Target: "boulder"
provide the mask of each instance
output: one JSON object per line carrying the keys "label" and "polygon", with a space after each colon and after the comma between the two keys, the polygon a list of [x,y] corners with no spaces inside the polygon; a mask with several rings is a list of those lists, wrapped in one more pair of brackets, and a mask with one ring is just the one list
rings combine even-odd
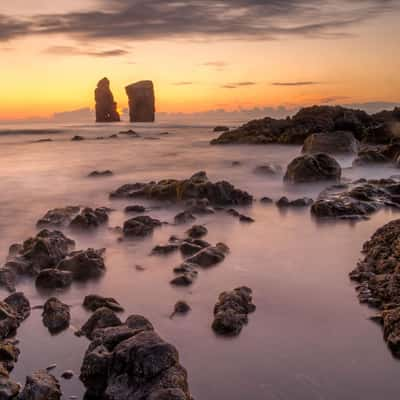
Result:
{"label": "boulder", "polygon": [[[16,362],[17,363],[20,352],[16,345],[17,344],[15,340],[8,339],[0,341],[0,380],[4,377],[8,378],[8,373],[12,371]],[[0,385],[0,399],[2,398],[1,395],[1,382]]]}
{"label": "boulder", "polygon": [[110,81],[106,78],[104,78],[99,81],[95,90],[95,97],[96,107],[95,105],[96,113],[96,122],[104,123],[105,122],[120,122],[120,116],[117,110],[117,104],[114,100],[113,94],[110,89]]}
{"label": "boulder", "polygon": [[100,296],[95,294],[91,294],[93,295],[89,295],[85,296],[83,303],[83,306],[87,309],[91,311],[95,311],[100,308],[104,307],[116,312],[123,312],[124,310],[122,306],[118,303],[118,301],[113,298],[109,298]]}
{"label": "boulder", "polygon": [[95,170],[88,174],[88,177],[93,178],[105,177],[109,177],[114,175],[112,171],[110,170],[105,170],[99,171]]}
{"label": "boulder", "polygon": [[154,122],[155,118],[155,100],[154,87],[152,81],[141,81],[130,85],[125,88],[129,101],[129,113],[131,122]]}
{"label": "boulder", "polygon": [[228,292],[223,292],[219,297],[219,299],[214,308],[214,320],[212,324],[212,328],[217,334],[231,336],[235,336],[240,333],[244,325],[248,323],[248,314],[254,312],[256,307],[252,302],[252,290],[246,287],[240,287]]}
{"label": "boulder", "polygon": [[302,183],[322,181],[339,181],[341,177],[341,168],[339,164],[335,159],[328,155],[323,153],[319,153],[312,155],[303,155],[296,158],[288,165],[284,180],[289,183]]}
{"label": "boulder", "polygon": [[52,227],[57,228],[62,227],[68,225],[74,216],[80,211],[80,207],[74,206],[70,206],[63,208],[57,208],[49,210],[42,218],[38,220],[37,225],[38,228],[45,228]]}
{"label": "boulder", "polygon": [[59,383],[55,377],[47,372],[43,370],[39,370],[26,378],[26,382],[24,387],[18,397],[18,400],[60,400],[62,395]]}
{"label": "boulder", "polygon": [[92,339],[94,335],[96,330],[105,328],[109,327],[118,326],[122,324],[121,320],[117,316],[114,311],[107,307],[97,308],[96,310],[82,327],[79,332],[79,335],[84,335],[90,339]]}
{"label": "boulder", "polygon": [[205,268],[213,266],[223,261],[227,252],[225,248],[218,246],[210,246],[203,249],[187,259],[186,258],[186,262],[192,264]]}
{"label": "boulder", "polygon": [[89,208],[84,208],[79,214],[74,217],[70,223],[70,228],[78,230],[92,230],[97,228],[107,223],[108,221],[108,214],[110,210],[104,207],[95,209]]}
{"label": "boulder", "polygon": [[57,269],[51,268],[47,269],[41,270],[36,279],[35,283],[38,288],[49,289],[57,289],[66,288],[71,285],[73,280],[73,276],[72,272],[68,271],[64,271]]}
{"label": "boulder", "polygon": [[149,216],[137,216],[139,217],[132,218],[124,222],[123,229],[123,233],[125,237],[144,237],[152,234],[155,228],[162,225],[160,221],[156,219],[154,219]]}
{"label": "boulder", "polygon": [[5,298],[4,301],[6,303],[15,311],[16,316],[19,321],[22,321],[28,318],[30,314],[31,310],[30,303],[26,296],[21,292],[16,292]]}
{"label": "boulder", "polygon": [[16,310],[4,301],[0,301],[0,340],[3,340],[15,334],[19,325],[20,319],[16,312]]}
{"label": "boulder", "polygon": [[56,334],[68,328],[70,323],[70,315],[69,306],[63,303],[55,297],[51,297],[45,302],[42,315],[43,319],[43,323],[48,329],[51,334]]}
{"label": "boulder", "polygon": [[339,154],[354,154],[358,152],[359,148],[359,143],[355,138],[352,132],[342,131],[336,131],[332,132],[325,132],[315,133],[307,137],[302,148],[302,152],[312,154],[318,153]]}
{"label": "boulder", "polygon": [[6,267],[2,267],[1,269],[0,267],[0,287],[4,287],[6,289],[10,292],[15,292],[16,288],[16,278],[17,280],[16,273],[11,269]]}
{"label": "boulder", "polygon": [[207,235],[208,231],[206,227],[202,225],[193,225],[186,233],[190,238],[197,239]]}

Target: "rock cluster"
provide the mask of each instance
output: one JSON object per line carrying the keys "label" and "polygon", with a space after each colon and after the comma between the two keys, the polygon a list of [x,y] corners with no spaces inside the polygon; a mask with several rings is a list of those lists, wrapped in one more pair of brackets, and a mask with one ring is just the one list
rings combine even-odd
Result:
{"label": "rock cluster", "polygon": [[232,336],[238,335],[241,331],[244,325],[248,323],[248,314],[254,312],[256,308],[252,301],[252,290],[247,287],[240,287],[228,292],[221,293],[214,309],[214,320],[212,324],[213,330],[218,334]]}
{"label": "rock cluster", "polygon": [[155,99],[153,81],[141,81],[130,85],[125,88],[129,101],[129,113],[131,122],[154,122],[155,118]]}
{"label": "rock cluster", "polygon": [[112,93],[110,89],[110,83],[107,78],[103,78],[103,79],[99,81],[95,90],[96,114],[96,122],[102,122],[100,123],[109,122],[120,122],[120,116],[117,110],[117,105],[115,101]]}
{"label": "rock cluster", "polygon": [[168,179],[157,182],[127,184],[122,186],[110,194],[111,198],[134,198],[141,197],[163,201],[167,200],[171,201],[190,200],[197,200],[206,199],[210,204],[219,205],[247,205],[251,203],[253,199],[251,195],[244,191],[238,189],[228,182],[222,181],[214,183],[209,180],[205,172],[202,171],[195,174],[188,179],[180,180],[172,179]]}
{"label": "rock cluster", "polygon": [[55,377],[47,372],[43,370],[39,370],[26,378],[25,386],[19,395],[17,400],[60,400],[62,396],[60,387],[59,383]]}
{"label": "rock cluster", "polygon": [[391,163],[398,166],[400,163],[400,143],[396,142],[388,145],[380,146],[369,146],[365,147],[360,150],[356,159],[354,160],[353,165],[358,166],[371,165],[376,164]]}

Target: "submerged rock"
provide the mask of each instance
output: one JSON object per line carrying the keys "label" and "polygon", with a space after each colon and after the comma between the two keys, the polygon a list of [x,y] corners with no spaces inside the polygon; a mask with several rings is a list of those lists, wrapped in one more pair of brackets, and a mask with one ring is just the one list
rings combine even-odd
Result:
{"label": "submerged rock", "polygon": [[2,267],[1,269],[0,267],[0,287],[4,287],[6,289],[10,292],[15,292],[16,288],[16,279],[17,281],[16,273],[12,270],[11,269],[6,267]]}
{"label": "submerged rock", "polygon": [[247,192],[237,189],[233,185],[228,182],[224,181],[213,183],[209,180],[205,172],[202,171],[195,174],[188,179],[181,180],[169,179],[156,182],[128,184],[122,186],[110,194],[111,198],[130,198],[141,197],[150,199],[175,201],[197,199],[206,199],[210,204],[221,205],[247,205],[251,203],[253,199]]}
{"label": "submerged rock", "polygon": [[228,251],[226,248],[221,245],[217,245],[215,246],[210,246],[203,249],[187,259],[186,258],[186,262],[192,264],[205,268],[213,266],[221,262],[225,259],[225,256]]}
{"label": "submerged rock", "polygon": [[8,304],[15,312],[16,316],[19,321],[22,321],[28,318],[30,314],[31,310],[30,303],[26,296],[21,292],[16,292],[4,299],[4,302]]}
{"label": "submerged rock", "polygon": [[129,113],[131,122],[154,122],[155,118],[155,98],[153,82],[151,81],[141,81],[130,85],[125,88],[129,101]]}
{"label": "submerged rock", "polygon": [[50,333],[55,334],[60,332],[64,330],[69,327],[70,321],[70,315],[69,306],[63,303],[55,297],[52,297],[45,302],[42,315],[43,319],[43,323],[48,329]]}
{"label": "submerged rock", "polygon": [[246,287],[240,287],[228,292],[223,292],[219,297],[219,299],[214,309],[214,320],[212,324],[212,328],[217,334],[235,336],[240,333],[244,325],[248,323],[248,314],[254,312],[256,307],[252,302],[252,290]]}
{"label": "submerged rock", "polygon": [[95,311],[100,308],[106,307],[113,311],[118,312],[123,312],[124,310],[122,306],[118,303],[118,301],[113,298],[108,298],[104,297],[94,294],[90,295],[87,295],[84,299],[83,306],[89,310],[91,311]]}
{"label": "submerged rock", "polygon": [[197,218],[188,211],[184,211],[180,213],[179,213],[174,217],[174,221],[177,225],[190,223],[196,219]]}
{"label": "submerged rock", "polygon": [[208,231],[206,227],[202,225],[194,225],[186,232],[190,238],[197,239],[207,235]]}
{"label": "submerged rock", "polygon": [[254,173],[257,174],[261,175],[274,176],[282,173],[283,171],[281,166],[276,164],[271,163],[267,163],[258,166],[254,169]]}
{"label": "submerged rock", "polygon": [[18,400],[60,400],[62,395],[59,383],[55,377],[47,372],[43,370],[39,370],[26,378],[25,386],[18,397]]}
{"label": "submerged rock", "polygon": [[37,225],[38,228],[45,228],[52,227],[56,228],[65,226],[69,224],[74,216],[80,211],[80,207],[76,206],[70,206],[63,208],[56,208],[48,211],[42,218],[38,220]]}
{"label": "submerged rock", "polygon": [[132,218],[126,221],[123,226],[123,233],[125,237],[144,237],[152,234],[155,228],[162,226],[161,221],[154,219],[149,216],[137,216],[139,217]]}
{"label": "submerged rock", "polygon": [[112,171],[110,170],[105,170],[99,171],[95,170],[88,174],[88,177],[94,178],[103,177],[109,177],[114,175]]}
{"label": "submerged rock", "polygon": [[316,133],[311,135],[307,137],[304,143],[302,150],[303,153],[322,153],[335,154],[346,153],[353,154],[358,152],[359,147],[359,143],[355,138],[352,132],[342,131],[336,131],[332,132],[326,132]]}
{"label": "submerged rock", "polygon": [[0,340],[3,340],[15,334],[17,329],[19,326],[20,319],[15,309],[5,302],[0,300]]}
{"label": "submerged rock", "polygon": [[80,230],[90,230],[95,229],[107,223],[109,218],[107,214],[111,211],[103,206],[102,208],[98,208],[94,209],[90,208],[84,208],[79,214],[74,217],[70,223],[70,228]]}
{"label": "submerged rock", "polygon": [[68,271],[64,271],[53,268],[41,270],[36,279],[35,283],[38,288],[49,289],[57,289],[66,288],[71,285],[73,280],[73,276],[72,272]]}
{"label": "submerged rock", "polygon": [[121,320],[117,316],[114,311],[107,307],[102,307],[97,309],[83,326],[79,332],[80,335],[86,335],[89,339],[93,339],[96,330],[105,328],[110,327],[118,326],[122,324]]}
{"label": "submerged rock", "polygon": [[120,116],[117,110],[117,104],[114,100],[113,94],[110,89],[110,81],[106,78],[104,78],[98,82],[97,87],[95,91],[95,97],[96,107],[95,105],[96,113],[96,122],[102,122],[100,123],[109,122],[120,122]]}
{"label": "submerged rock", "polygon": [[276,204],[279,208],[296,207],[307,207],[313,204],[313,200],[310,198],[305,197],[293,200],[289,200],[288,198],[284,196],[279,199],[276,203]]}
{"label": "submerged rock", "polygon": [[301,183],[323,181],[339,181],[341,177],[341,168],[339,164],[335,159],[323,153],[312,155],[304,155],[296,158],[288,165],[284,180],[290,183]]}

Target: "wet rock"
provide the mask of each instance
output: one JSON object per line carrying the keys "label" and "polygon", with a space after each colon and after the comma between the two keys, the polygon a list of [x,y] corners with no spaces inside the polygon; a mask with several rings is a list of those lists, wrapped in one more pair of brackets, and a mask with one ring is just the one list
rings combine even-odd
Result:
{"label": "wet rock", "polygon": [[88,177],[94,178],[103,177],[109,177],[114,175],[112,171],[110,170],[105,170],[99,171],[95,170],[88,174]]}
{"label": "wet rock", "polygon": [[128,317],[125,323],[125,325],[131,329],[135,330],[139,330],[143,331],[146,330],[150,331],[154,330],[154,328],[152,324],[148,319],[141,315],[139,315],[133,314]]}
{"label": "wet rock", "polygon": [[355,138],[352,132],[342,131],[335,131],[333,132],[325,132],[315,133],[307,137],[304,143],[302,150],[303,153],[320,153],[337,154],[346,153],[353,154],[358,152],[359,147],[359,143]]}
{"label": "wet rock", "polygon": [[125,237],[144,237],[152,234],[155,228],[162,225],[160,221],[152,218],[148,216],[137,216],[139,217],[132,218],[126,221],[123,226],[123,233]]}
{"label": "wet rock", "polygon": [[15,272],[9,268],[3,267],[4,268],[0,268],[0,287],[4,287],[6,289],[10,292],[15,292],[16,288],[16,280],[17,278]]}
{"label": "wet rock", "polygon": [[296,158],[288,165],[284,180],[290,183],[301,183],[323,181],[339,181],[341,177],[341,168],[339,164],[335,159],[324,153],[318,153],[320,154],[309,155],[307,154]]}
{"label": "wet rock", "polygon": [[215,209],[210,206],[210,202],[207,198],[203,198],[201,199],[193,199],[187,200],[185,204],[186,208],[185,212],[188,214],[201,215],[215,214]]}
{"label": "wet rock", "polygon": [[56,208],[48,211],[42,218],[38,220],[37,225],[38,228],[53,227],[57,228],[58,227],[62,227],[68,225],[74,216],[80,211],[80,207],[74,206],[70,206],[63,208]]}
{"label": "wet rock", "polygon": [[84,335],[90,339],[92,339],[94,334],[96,330],[105,328],[109,327],[118,326],[122,324],[121,320],[118,317],[111,309],[106,307],[102,307],[97,309],[83,326],[79,332],[79,335]]}
{"label": "wet rock", "polygon": [[22,292],[16,292],[5,298],[4,301],[6,303],[14,310],[18,320],[22,321],[29,317],[31,309],[29,300],[27,298]]}
{"label": "wet rock", "polygon": [[176,314],[180,314],[184,315],[191,311],[191,308],[187,302],[183,301],[178,301],[174,306],[174,310],[170,317],[171,318],[173,318]]}
{"label": "wet rock", "polygon": [[155,100],[154,87],[152,81],[140,81],[126,87],[125,89],[129,99],[129,113],[131,122],[154,122],[155,118]]}
{"label": "wet rock", "polygon": [[291,201],[286,197],[284,196],[279,199],[276,203],[276,204],[279,208],[294,207],[307,207],[313,204],[313,200],[309,198],[306,197],[297,199]]}
{"label": "wet rock", "polygon": [[95,209],[89,208],[85,208],[77,215],[73,218],[70,224],[70,228],[78,230],[92,230],[97,228],[107,223],[109,218],[108,219],[108,214],[110,210],[104,207]]}
{"label": "wet rock", "polygon": [[74,372],[71,370],[68,370],[64,371],[61,375],[62,378],[66,380],[69,380],[73,378],[74,376]]}
{"label": "wet rock", "polygon": [[68,271],[64,271],[57,269],[51,268],[47,269],[41,270],[36,279],[35,283],[37,287],[45,289],[57,289],[66,288],[70,286],[73,280],[73,276],[72,272]]}
{"label": "wet rock", "polygon": [[281,166],[276,164],[271,163],[268,163],[257,166],[254,170],[254,173],[261,175],[274,176],[282,173],[283,171]]}
{"label": "wet rock", "polygon": [[60,332],[68,328],[70,323],[70,315],[69,306],[63,303],[55,297],[51,297],[45,302],[42,315],[43,319],[43,323],[48,329],[50,333],[55,334]]}
{"label": "wet rock", "polygon": [[19,384],[12,381],[8,376],[4,376],[2,373],[0,376],[0,399],[3,400],[7,400],[16,399],[18,394],[20,390],[20,386]]}
{"label": "wet rock", "polygon": [[389,163],[390,161],[380,150],[376,149],[367,149],[359,152],[357,158],[354,160],[353,165],[358,166],[368,165],[373,164],[380,164]]}
{"label": "wet rock", "polygon": [[206,227],[202,225],[194,225],[185,233],[191,238],[197,239],[207,235],[208,231]]}
{"label": "wet rock", "polygon": [[95,97],[96,107],[95,105],[96,113],[96,122],[102,122],[100,123],[109,122],[120,122],[120,116],[117,110],[117,104],[114,99],[113,95],[110,89],[110,83],[107,78],[103,78],[98,82],[97,87],[95,91]]}
{"label": "wet rock", "polygon": [[81,141],[85,140],[85,137],[77,135],[76,135],[72,137],[71,140],[72,141]]}
{"label": "wet rock", "polygon": [[186,239],[180,243],[179,249],[184,256],[191,256],[206,248],[210,246],[210,243],[207,242],[203,240],[197,239]]}
{"label": "wet rock", "polygon": [[170,283],[171,285],[176,286],[190,286],[194,281],[197,275],[193,273],[186,273],[179,275],[171,280]]}
{"label": "wet rock", "polygon": [[113,311],[118,312],[123,312],[124,310],[122,306],[118,303],[118,301],[113,298],[108,298],[93,294],[91,295],[87,295],[84,299],[83,306],[87,309],[91,311],[95,311],[100,308],[108,308]]}
{"label": "wet rock", "polygon": [[230,130],[230,128],[226,126],[216,126],[213,130],[213,132],[226,132]]}
{"label": "wet rock", "polygon": [[124,211],[127,213],[143,213],[147,210],[146,209],[144,206],[138,205],[130,205],[132,206],[127,206]]}
{"label": "wet rock", "polygon": [[[16,345],[16,341],[7,339],[0,341],[0,381],[4,370],[4,374],[8,379],[8,372],[12,372],[14,365],[18,360],[20,352]],[[0,400],[1,398],[1,389],[0,390]],[[0,389],[1,385],[0,383]]]}
{"label": "wet rock", "polygon": [[179,248],[180,247],[176,244],[168,244],[164,245],[158,245],[153,248],[151,252],[152,255],[168,255],[178,250]]}
{"label": "wet rock", "polygon": [[217,245],[218,246],[210,246],[198,252],[192,256],[187,259],[186,262],[205,268],[213,266],[223,261],[227,252],[225,248]]}
{"label": "wet rock", "polygon": [[273,200],[271,198],[264,196],[266,197],[262,197],[260,200],[261,203],[265,204],[269,204],[273,203]]}
{"label": "wet rock", "polygon": [[186,224],[191,222],[195,220],[196,219],[194,215],[187,211],[183,211],[175,216],[174,219],[175,224]]}
{"label": "wet rock", "polygon": [[248,314],[255,311],[255,306],[252,302],[252,290],[246,287],[241,287],[233,290],[233,291],[221,293],[218,301],[214,309],[214,320],[212,324],[212,328],[217,334],[235,336],[240,333],[244,325],[248,323]]}
{"label": "wet rock", "polygon": [[188,179],[181,180],[169,179],[156,182],[128,184],[122,186],[110,194],[111,198],[131,198],[140,197],[164,201],[175,201],[197,199],[207,199],[210,204],[217,205],[247,205],[251,203],[253,199],[249,194],[236,188],[228,182],[224,181],[213,183],[209,180],[205,172],[202,171],[195,174]]}
{"label": "wet rock", "polygon": [[100,277],[104,273],[106,268],[104,262],[103,255],[106,249],[92,249],[90,248],[86,250],[76,251],[71,253],[57,265],[57,269],[64,271],[68,271],[72,273],[73,279],[83,280]]}
{"label": "wet rock", "polygon": [[19,326],[19,319],[15,309],[5,302],[0,300],[0,341],[14,335],[16,331]]}
{"label": "wet rock", "polygon": [[55,377],[47,372],[43,370],[39,370],[26,378],[25,386],[18,397],[18,400],[60,400],[62,395],[59,383]]}
{"label": "wet rock", "polygon": [[243,223],[252,223],[256,221],[252,218],[248,216],[241,214],[239,217],[239,221]]}

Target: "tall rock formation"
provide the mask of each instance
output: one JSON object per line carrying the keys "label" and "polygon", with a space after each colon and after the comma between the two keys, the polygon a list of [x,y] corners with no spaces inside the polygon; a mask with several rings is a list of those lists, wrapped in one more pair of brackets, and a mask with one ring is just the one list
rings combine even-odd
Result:
{"label": "tall rock formation", "polygon": [[120,116],[117,110],[117,104],[114,100],[113,94],[110,89],[110,81],[106,78],[104,78],[99,81],[95,90],[96,112],[96,122],[120,122]]}
{"label": "tall rock formation", "polygon": [[129,99],[130,119],[131,122],[154,122],[155,118],[155,98],[153,82],[151,81],[142,81],[135,83],[128,86],[125,89]]}

